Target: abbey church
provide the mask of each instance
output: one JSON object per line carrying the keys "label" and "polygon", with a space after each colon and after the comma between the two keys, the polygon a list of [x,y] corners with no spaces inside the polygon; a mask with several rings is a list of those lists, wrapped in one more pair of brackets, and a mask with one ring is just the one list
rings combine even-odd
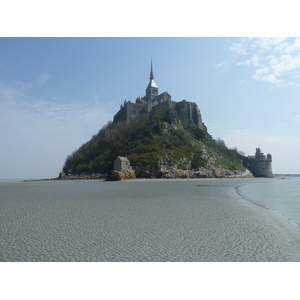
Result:
{"label": "abbey church", "polygon": [[202,121],[201,113],[196,103],[183,100],[179,102],[172,101],[171,96],[168,92],[164,92],[159,95],[159,90],[157,85],[154,79],[153,67],[151,60],[150,79],[149,83],[146,89],[146,95],[142,98],[137,98],[135,104],[130,101],[124,101],[124,104],[121,105],[120,109],[114,117],[113,123],[116,123],[121,121],[130,122],[137,120],[141,115],[146,114],[150,117],[154,115],[159,115],[167,118],[172,121],[177,117],[181,120],[192,119],[197,126],[201,129],[207,132],[207,128]]}

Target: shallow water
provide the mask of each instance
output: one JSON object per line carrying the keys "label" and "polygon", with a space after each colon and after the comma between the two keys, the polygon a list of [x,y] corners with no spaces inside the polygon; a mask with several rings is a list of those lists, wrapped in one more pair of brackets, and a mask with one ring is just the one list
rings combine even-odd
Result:
{"label": "shallow water", "polygon": [[257,183],[244,185],[239,188],[240,193],[246,198],[255,203],[260,205],[285,218],[298,227],[300,227],[300,177],[292,176],[281,176],[274,179],[263,181]]}
{"label": "shallow water", "polygon": [[136,180],[117,182],[83,181],[30,182],[22,183],[0,183],[0,226],[1,230],[0,249],[0,261],[300,261],[300,236],[266,210],[243,200],[236,192],[236,187],[253,179],[192,179],[190,180]]}

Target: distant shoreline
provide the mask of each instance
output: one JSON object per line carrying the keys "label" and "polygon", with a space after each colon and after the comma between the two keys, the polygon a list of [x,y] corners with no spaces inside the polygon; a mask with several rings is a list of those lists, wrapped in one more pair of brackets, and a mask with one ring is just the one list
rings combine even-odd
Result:
{"label": "distant shoreline", "polygon": [[[46,181],[58,181],[79,180],[106,180],[108,176],[102,175],[95,175],[97,176],[89,175],[77,175],[73,176],[68,176],[60,178],[61,177],[52,178],[30,179],[1,179],[0,182],[27,182]],[[235,176],[213,177],[192,177],[186,178],[182,177],[174,178],[135,178],[138,179],[204,179],[217,178],[221,179],[223,178],[227,179],[238,178],[247,178],[248,174],[244,174],[240,176]],[[279,177],[300,177],[300,174],[274,174],[274,178]],[[255,177],[258,178],[266,178],[264,177]],[[135,180],[133,179],[125,179],[128,180]]]}
{"label": "distant shoreline", "polygon": [[[53,178],[35,179],[31,179],[23,180],[23,182],[42,181],[49,181],[80,180],[107,180],[111,181],[109,175],[75,175],[73,176],[68,176]],[[253,177],[250,171],[248,170],[247,170],[240,175],[217,176],[213,177],[207,176],[200,176],[190,177],[182,176],[174,177],[148,178],[135,178],[138,179],[194,179],[225,178],[246,178]],[[127,179],[124,180],[134,180],[129,178]]]}
{"label": "distant shoreline", "polygon": [[62,178],[56,177],[58,178],[40,179],[32,179],[22,180],[22,182],[30,182],[47,181],[64,181],[81,180],[104,180],[107,178],[103,177],[70,177]]}

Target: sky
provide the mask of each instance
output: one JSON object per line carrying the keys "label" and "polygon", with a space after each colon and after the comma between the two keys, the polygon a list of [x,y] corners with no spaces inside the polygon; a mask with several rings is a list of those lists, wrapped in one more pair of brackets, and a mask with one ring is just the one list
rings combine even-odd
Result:
{"label": "sky", "polygon": [[[273,173],[300,173],[300,159],[297,154],[300,146],[299,133],[300,112],[299,107],[299,39],[291,38],[284,39],[260,37],[299,36],[299,17],[297,2],[292,0],[272,2],[254,0],[250,2],[231,0],[192,1],[178,2],[166,0],[153,0],[150,4],[143,1],[59,1],[11,0],[1,4],[0,33],[0,179],[50,178],[57,177],[67,157],[100,130],[115,114],[124,100],[135,101],[136,97],[144,95],[148,83],[151,57],[153,62],[155,80],[161,92],[168,91],[175,101],[187,100],[197,103],[209,132],[215,138],[222,138],[229,147],[236,147],[247,155],[253,155],[259,145],[264,152],[273,154]],[[242,287],[249,277],[253,278],[253,269],[245,269],[244,265],[233,273],[226,267],[228,282],[219,268],[212,271],[211,265],[201,266],[204,282],[201,292],[210,296],[217,274],[221,274],[220,296],[224,296],[224,292],[234,299],[239,299],[241,290],[236,288],[236,298],[230,284],[235,273],[244,275],[234,278]],[[126,277],[117,283],[123,288],[115,290],[115,281],[108,277],[101,289],[111,297],[111,291],[120,291],[121,298],[130,288],[130,298],[140,299],[140,289],[131,290],[133,274],[126,269]],[[27,267],[23,273],[9,265],[5,273],[14,276],[14,280],[6,281],[7,293],[11,294],[16,275],[21,273],[19,282],[22,294],[31,287],[32,275]],[[191,283],[194,277],[178,277],[178,265],[176,271],[164,273],[164,286],[171,286],[179,278],[184,295],[194,292]],[[285,294],[294,292],[290,283],[295,277],[286,276],[279,280]],[[53,270],[48,268],[37,280],[42,287],[45,282],[53,282]],[[279,279],[277,273],[259,268],[263,278],[271,283]],[[86,282],[75,272],[68,272],[64,278],[71,278],[70,285],[80,277],[80,287]],[[152,272],[148,272],[133,281],[142,284],[153,279]],[[80,268],[88,283],[82,295],[93,292],[86,270]],[[166,289],[166,295],[177,299],[180,294],[176,288]],[[30,289],[31,298],[39,299],[41,289]],[[66,290],[68,296],[74,291],[72,297],[77,300],[79,289]],[[59,282],[58,288],[52,291],[61,295],[62,289]],[[288,274],[294,274],[289,270],[281,270]],[[114,273],[123,275],[118,268]],[[270,296],[270,288],[264,294]]]}
{"label": "sky", "polygon": [[0,178],[50,178],[57,177],[62,168],[66,158],[99,131],[116,114],[124,100],[134,101],[139,96],[144,96],[149,80],[151,56],[153,63],[154,77],[160,92],[169,91],[173,101],[185,100],[197,103],[204,122],[213,138],[222,138],[228,147],[236,147],[247,155],[254,155],[256,147],[260,147],[265,154],[271,153],[273,158],[273,173],[300,173],[300,160],[298,153],[300,146],[299,130],[300,126],[300,38],[251,38],[201,37],[89,37],[77,38],[1,37],[0,42],[0,159],[1,165]]}

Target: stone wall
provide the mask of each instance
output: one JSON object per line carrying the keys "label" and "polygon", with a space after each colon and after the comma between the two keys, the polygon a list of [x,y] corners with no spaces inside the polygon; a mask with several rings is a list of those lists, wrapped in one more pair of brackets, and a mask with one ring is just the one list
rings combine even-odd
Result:
{"label": "stone wall", "polygon": [[154,115],[157,115],[164,116],[167,111],[174,108],[176,104],[176,102],[169,100],[170,101],[165,101],[157,105],[156,105],[150,109],[149,114],[150,117]]}
{"label": "stone wall", "polygon": [[267,159],[258,159],[252,158],[254,159],[248,159],[247,162],[246,167],[251,171],[255,178],[256,177],[262,177],[273,178],[274,176],[272,171],[272,167],[271,160]]}
{"label": "stone wall", "polygon": [[171,96],[166,92],[155,98],[153,102],[143,103],[133,103],[125,101],[121,107],[119,111],[114,117],[114,123],[122,121],[130,122],[135,120],[139,118],[144,112],[148,114],[148,116],[159,115],[164,117],[166,112],[171,109],[175,109],[177,113],[180,120],[192,119],[197,126],[201,129],[207,132],[207,127],[203,124],[200,111],[196,103],[184,100],[180,102],[176,102],[171,100]]}
{"label": "stone wall", "polygon": [[124,106],[121,106],[120,110],[118,112],[114,117],[114,118],[113,122],[116,123],[122,121],[131,121],[135,120],[140,117],[140,116],[146,108],[145,104],[137,103],[131,103],[129,100],[128,102],[124,102]]}
{"label": "stone wall", "polygon": [[184,100],[182,101],[177,103],[175,107],[176,112],[177,111],[179,118],[179,119],[183,120],[188,119],[192,119],[197,126],[201,129],[206,131],[206,127],[203,126],[201,114],[199,109],[196,103],[189,102],[189,101]]}
{"label": "stone wall", "polygon": [[262,177],[273,178],[274,176],[272,170],[272,158],[271,154],[268,154],[267,157],[262,153],[260,148],[256,148],[256,151],[255,156],[251,156],[245,157],[243,162],[245,167],[249,169],[255,177]]}

